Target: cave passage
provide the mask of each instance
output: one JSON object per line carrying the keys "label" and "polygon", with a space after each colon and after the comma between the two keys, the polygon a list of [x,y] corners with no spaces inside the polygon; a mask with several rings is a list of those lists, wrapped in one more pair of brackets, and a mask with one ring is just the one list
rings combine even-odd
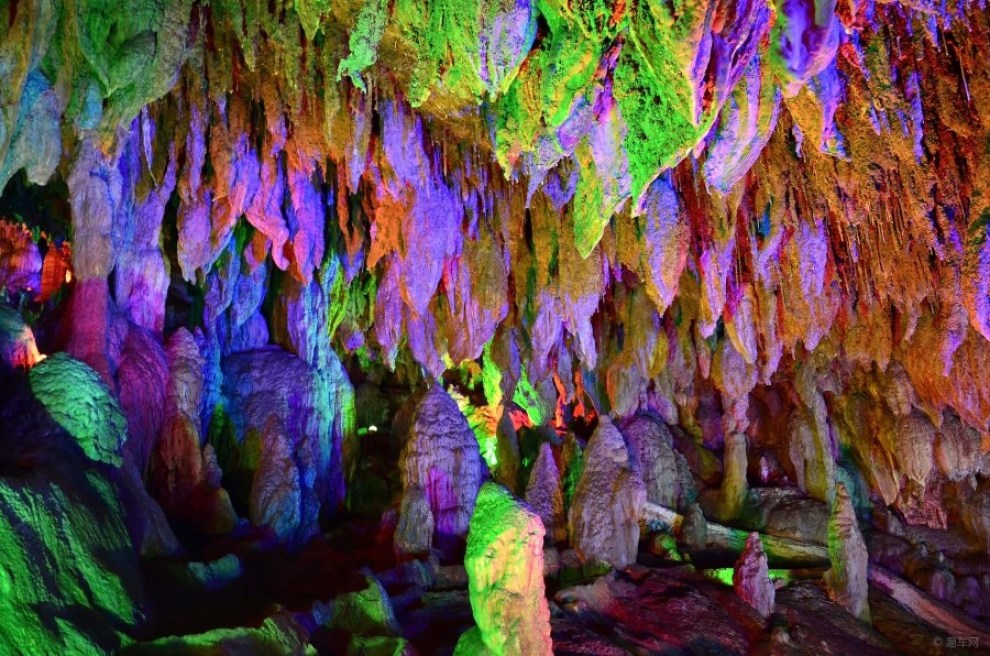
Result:
{"label": "cave passage", "polygon": [[990,12],[983,0],[6,0],[0,13],[0,656],[96,655],[587,656],[674,654],[926,656],[990,653],[990,67]]}

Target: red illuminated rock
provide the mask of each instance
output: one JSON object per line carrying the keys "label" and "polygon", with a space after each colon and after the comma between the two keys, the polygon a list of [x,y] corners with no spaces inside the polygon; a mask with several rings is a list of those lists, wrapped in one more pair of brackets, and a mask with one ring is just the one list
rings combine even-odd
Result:
{"label": "red illuminated rock", "polygon": [[736,562],[733,577],[733,585],[737,595],[752,606],[762,617],[767,618],[773,612],[775,595],[774,585],[769,576],[767,560],[758,533],[751,533],[747,539],[745,547]]}

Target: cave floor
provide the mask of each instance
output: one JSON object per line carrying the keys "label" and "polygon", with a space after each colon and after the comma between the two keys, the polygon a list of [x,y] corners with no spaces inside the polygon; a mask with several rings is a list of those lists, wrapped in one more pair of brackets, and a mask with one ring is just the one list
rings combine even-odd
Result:
{"label": "cave floor", "polygon": [[[821,581],[812,577],[779,583],[775,613],[765,622],[733,592],[732,587],[685,564],[659,564],[649,553],[642,552],[639,564],[603,576],[577,581],[551,577],[547,579],[554,653],[558,656],[607,656],[625,654],[889,655],[967,654],[990,653],[987,649],[943,646],[950,636],[925,623],[875,587],[871,589],[872,627],[857,621],[842,608],[829,601]],[[192,555],[200,562],[220,562],[234,553],[241,565],[238,574],[226,580],[221,576],[207,584],[184,577],[187,563],[158,560],[145,563],[145,581],[149,596],[149,614],[155,621],[140,638],[148,640],[169,635],[189,635],[220,627],[256,626],[278,610],[306,614],[313,606],[365,587],[364,572],[372,571],[386,589],[402,634],[422,656],[451,655],[460,634],[474,626],[464,572],[459,565],[441,565],[430,583],[418,582],[395,559],[389,542],[380,536],[375,521],[353,521],[291,553],[269,544],[265,537],[253,531],[197,544]],[[315,627],[311,642],[322,655],[348,654],[348,633]]]}

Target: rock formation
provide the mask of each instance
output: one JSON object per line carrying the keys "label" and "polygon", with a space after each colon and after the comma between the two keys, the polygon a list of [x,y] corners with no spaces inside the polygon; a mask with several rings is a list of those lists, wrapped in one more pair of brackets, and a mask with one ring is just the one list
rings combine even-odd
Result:
{"label": "rock formation", "polygon": [[[0,486],[11,491],[12,560],[35,569],[0,583],[40,653],[235,649],[449,651],[469,621],[464,592],[458,570],[480,487],[489,477],[529,500],[547,530],[547,573],[559,587],[612,565],[622,571],[571,596],[552,621],[567,650],[586,641],[590,652],[681,650],[711,624],[717,649],[740,652],[807,645],[810,634],[834,653],[896,652],[949,635],[985,635],[973,622],[990,621],[990,138],[990,18],[984,1],[655,0],[131,0],[16,0],[0,11]],[[779,591],[775,627],[755,626],[740,600],[709,577],[657,580],[652,567],[677,536],[698,569],[726,568],[754,530],[774,567],[820,566],[826,543],[832,551],[828,604],[817,582],[792,579]],[[298,608],[329,602],[366,581],[359,568],[410,570],[435,566],[436,550],[450,571],[386,584],[403,635],[361,636],[268,605],[276,599]],[[171,574],[174,559],[210,560],[231,553],[244,560],[244,578],[222,592]],[[152,584],[145,627],[138,616],[139,593],[102,593],[74,583],[73,568],[128,579],[136,556]],[[671,615],[658,623],[626,610],[658,590],[672,593],[647,605]],[[867,544],[874,578],[881,601],[866,609]],[[641,519],[650,545],[635,568]],[[579,619],[589,606],[612,627]],[[744,618],[716,617],[723,600]],[[876,624],[844,623],[845,609]],[[503,649],[474,632],[477,649]]]}
{"label": "rock formation", "polygon": [[493,483],[485,483],[479,492],[475,513],[471,520],[465,564],[468,573],[470,600],[476,627],[460,637],[454,653],[460,655],[477,654],[550,656],[553,652],[550,631],[550,614],[545,594],[543,576],[543,547],[544,529],[539,516],[519,502],[505,488]]}
{"label": "rock formation", "polygon": [[226,471],[228,462],[232,476],[240,476],[241,488],[233,491],[250,500],[252,519],[261,521],[282,537],[303,541],[317,531],[320,512],[333,512],[339,500],[336,490],[339,486],[334,478],[342,475],[339,456],[340,443],[333,439],[335,411],[332,394],[320,372],[295,356],[276,347],[233,354],[222,361],[224,415],[228,429],[226,440],[218,451],[222,468]]}
{"label": "rock formation", "polygon": [[549,442],[542,442],[526,488],[525,500],[541,519],[548,539],[556,544],[567,539],[567,525],[560,477],[551,446]]}
{"label": "rock formation", "polygon": [[16,370],[27,370],[41,359],[34,336],[33,332],[16,311],[5,307],[0,307],[0,375],[5,375]]}
{"label": "rock formation", "polygon": [[868,598],[868,554],[850,498],[844,485],[840,483],[837,487],[836,497],[829,522],[828,543],[831,566],[825,577],[829,597],[846,608],[856,617],[868,623],[871,619]]}
{"label": "rock formation", "polygon": [[396,554],[401,557],[410,556],[425,555],[429,553],[432,543],[435,527],[434,516],[425,492],[421,487],[416,486],[406,489],[403,495],[399,512],[399,516],[394,536],[394,546]]}
{"label": "rock formation", "polygon": [[176,521],[210,533],[222,533],[232,530],[237,519],[227,492],[220,487],[219,476],[211,473],[206,449],[201,446],[200,414],[203,392],[203,359],[191,333],[182,329],[173,334],[166,348],[169,376],[165,397],[162,429],[151,457],[149,488],[167,513]]}
{"label": "rock formation", "polygon": [[751,533],[747,539],[745,547],[736,562],[733,574],[733,586],[738,596],[752,606],[762,617],[767,618],[773,612],[775,596],[775,590],[774,585],[769,576],[767,557],[765,553],[758,533]]}
{"label": "rock formation", "polygon": [[635,562],[640,536],[639,520],[642,506],[646,499],[646,491],[639,474],[633,467],[622,435],[608,418],[601,418],[585,452],[585,466],[569,512],[568,525],[572,543],[584,563],[594,565],[610,565],[619,569]]}
{"label": "rock formation", "polygon": [[695,498],[696,492],[690,471],[684,456],[674,449],[672,437],[668,428],[661,422],[650,417],[643,416],[636,418],[622,428],[622,432],[628,443],[633,464],[639,471],[644,483],[648,501],[674,509],[679,509]]}
{"label": "rock formation", "polygon": [[416,488],[424,491],[434,520],[437,544],[442,550],[447,550],[460,539],[466,537],[476,498],[486,472],[474,434],[455,403],[440,385],[433,385],[417,404],[399,462],[405,494]]}
{"label": "rock formation", "polygon": [[46,358],[30,369],[29,376],[31,390],[37,402],[43,405],[54,421],[60,426],[76,441],[89,459],[115,466],[123,465],[123,448],[127,438],[127,423],[117,401],[102,382],[98,374],[85,364],[60,353]]}

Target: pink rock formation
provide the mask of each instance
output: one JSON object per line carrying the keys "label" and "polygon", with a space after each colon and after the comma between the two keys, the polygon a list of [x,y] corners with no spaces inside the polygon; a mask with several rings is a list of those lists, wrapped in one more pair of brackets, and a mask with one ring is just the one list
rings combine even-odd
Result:
{"label": "pink rock formation", "polygon": [[192,335],[182,328],[170,338],[166,348],[169,376],[165,397],[162,427],[150,463],[149,488],[168,516],[181,523],[207,533],[223,533],[232,530],[237,520],[227,492],[220,485],[219,477],[210,471],[209,460],[201,445],[199,406],[202,400],[203,380],[203,359]]}
{"label": "pink rock formation", "polygon": [[774,585],[769,576],[767,559],[758,533],[751,533],[747,539],[745,547],[736,562],[733,574],[733,584],[736,594],[754,608],[762,617],[767,618],[774,610],[775,590]]}

